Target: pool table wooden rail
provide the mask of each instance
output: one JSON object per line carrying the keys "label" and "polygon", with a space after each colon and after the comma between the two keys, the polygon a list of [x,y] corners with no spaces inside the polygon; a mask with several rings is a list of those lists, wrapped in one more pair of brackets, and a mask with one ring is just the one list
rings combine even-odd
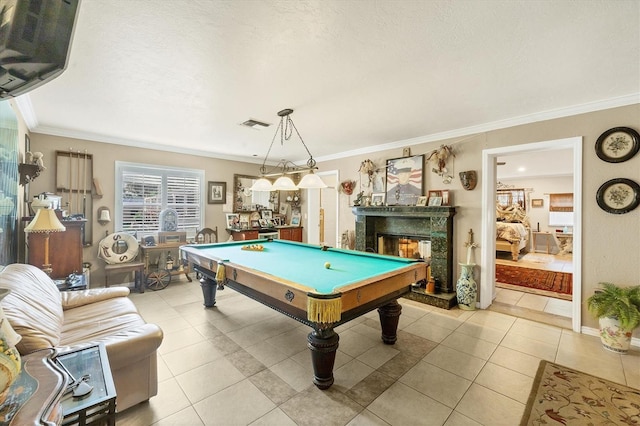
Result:
{"label": "pool table wooden rail", "polygon": [[[313,326],[313,321],[305,320],[309,297],[323,296],[307,286],[241,265],[223,261],[228,286],[260,302],[265,302],[260,296],[267,296],[271,302],[267,305],[290,314],[295,318],[308,325]],[[401,271],[389,272],[342,287],[333,296],[341,298],[342,304],[341,311],[343,316],[354,310],[360,313],[362,307],[367,307],[367,312],[389,301],[410,292],[411,283],[426,279],[426,265],[420,261],[406,265]],[[186,259],[198,272],[215,281],[218,262],[206,256],[186,251]],[[334,324],[340,324],[354,318],[348,314],[348,319],[334,322]]]}

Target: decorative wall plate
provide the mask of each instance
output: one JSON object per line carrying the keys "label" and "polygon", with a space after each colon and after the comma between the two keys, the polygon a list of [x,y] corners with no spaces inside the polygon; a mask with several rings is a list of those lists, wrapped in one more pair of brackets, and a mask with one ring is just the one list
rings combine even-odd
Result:
{"label": "decorative wall plate", "polygon": [[601,135],[598,139],[595,146],[596,153],[600,159],[607,162],[614,163],[624,162],[632,158],[640,149],[640,136],[638,132],[633,129],[626,127],[617,127],[608,130]]}
{"label": "decorative wall plate", "polygon": [[635,209],[640,203],[640,185],[630,179],[622,178],[616,178],[608,181],[601,185],[597,192],[596,198],[599,206],[608,213],[617,214],[622,214],[627,213]]}

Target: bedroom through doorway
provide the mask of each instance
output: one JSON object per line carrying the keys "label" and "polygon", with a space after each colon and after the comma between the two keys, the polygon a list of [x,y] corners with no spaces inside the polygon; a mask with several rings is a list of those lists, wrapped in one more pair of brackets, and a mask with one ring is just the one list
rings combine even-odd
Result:
{"label": "bedroom through doorway", "polygon": [[[491,275],[491,299],[487,305],[488,309],[504,312],[536,321],[572,329],[579,327],[580,287],[577,288],[577,303],[573,300],[576,295],[576,264],[573,247],[574,229],[579,230],[580,219],[568,225],[557,221],[550,203],[553,194],[561,193],[574,194],[576,179],[575,169],[580,169],[581,164],[575,165],[575,146],[581,144],[581,140],[569,139],[559,146],[552,141],[491,150],[490,157],[495,174],[482,191],[492,191],[493,195],[484,194],[486,200],[491,199],[495,206],[495,227],[489,236],[494,234],[493,251],[487,250],[487,262],[491,263],[483,276],[483,281]],[[579,207],[571,216],[580,214]]]}

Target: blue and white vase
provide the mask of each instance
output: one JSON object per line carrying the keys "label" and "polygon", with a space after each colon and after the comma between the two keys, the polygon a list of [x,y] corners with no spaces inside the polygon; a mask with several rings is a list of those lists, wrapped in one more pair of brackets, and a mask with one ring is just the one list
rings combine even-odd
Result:
{"label": "blue and white vase", "polygon": [[456,290],[458,305],[460,309],[467,310],[475,310],[477,294],[477,284],[473,277],[473,270],[476,264],[460,264],[461,268],[461,274],[457,282]]}

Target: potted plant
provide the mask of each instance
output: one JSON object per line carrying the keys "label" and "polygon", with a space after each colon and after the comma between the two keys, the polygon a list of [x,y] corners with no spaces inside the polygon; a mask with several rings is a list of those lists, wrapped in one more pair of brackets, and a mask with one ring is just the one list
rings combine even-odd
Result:
{"label": "potted plant", "polygon": [[587,306],[590,312],[599,318],[601,340],[604,348],[619,353],[625,353],[629,350],[633,330],[640,325],[640,286],[622,287],[606,282],[599,285],[603,286],[587,299]]}

